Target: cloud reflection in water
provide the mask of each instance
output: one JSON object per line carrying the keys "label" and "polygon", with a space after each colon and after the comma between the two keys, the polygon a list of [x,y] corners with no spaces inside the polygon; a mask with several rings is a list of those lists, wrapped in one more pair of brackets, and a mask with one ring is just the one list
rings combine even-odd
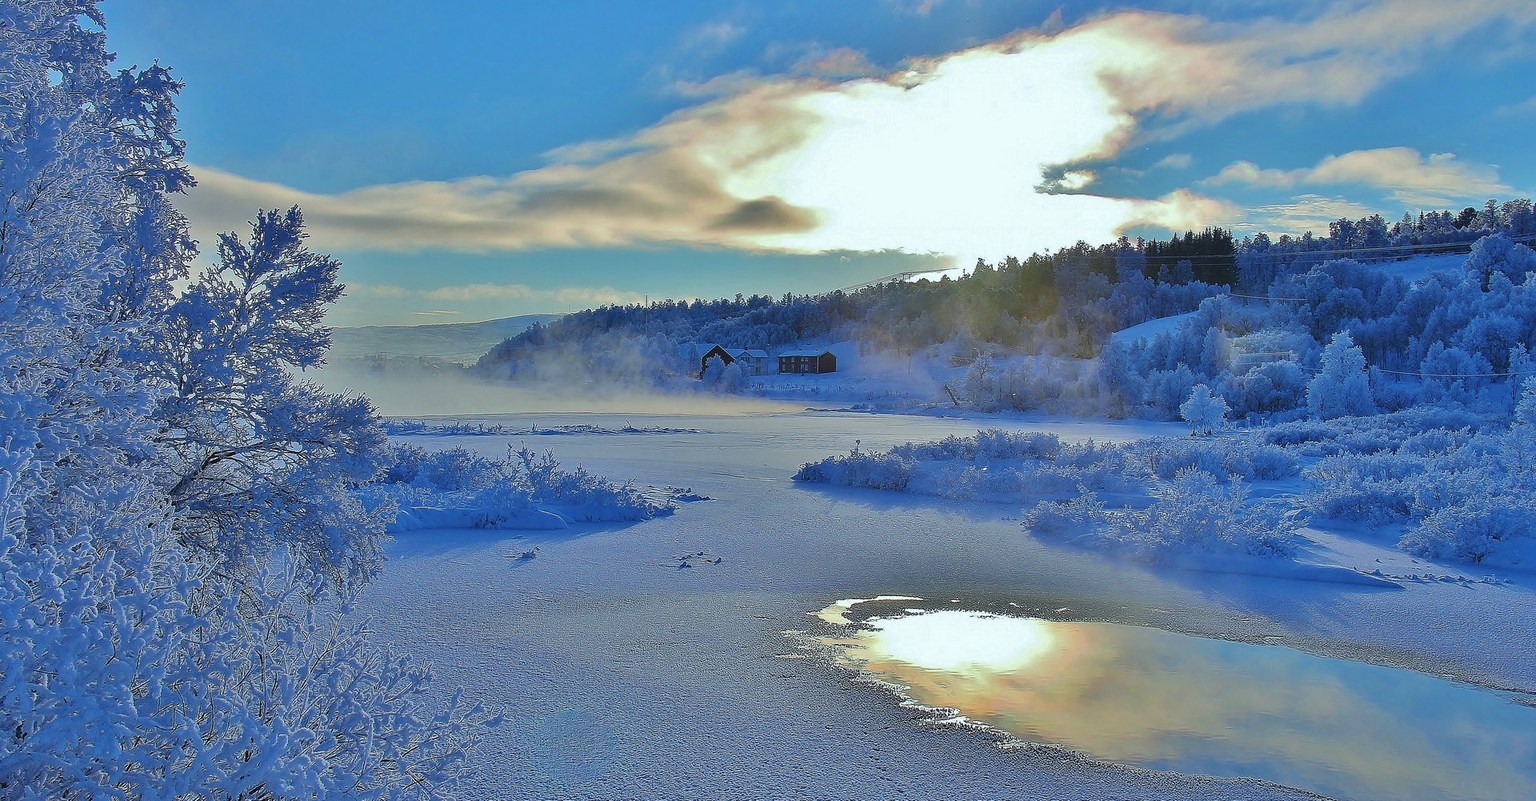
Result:
{"label": "cloud reflection in water", "polygon": [[948,609],[894,617],[875,617],[849,637],[834,640],[847,664],[908,688],[908,695],[927,705],[956,708],[963,715],[1027,740],[1065,745],[1098,758],[1152,768],[1213,775],[1257,777],[1345,798],[1402,799],[1536,799],[1536,712],[1496,694],[1410,672],[1315,656],[1283,647],[1249,645],[1113,624],[1056,622]]}

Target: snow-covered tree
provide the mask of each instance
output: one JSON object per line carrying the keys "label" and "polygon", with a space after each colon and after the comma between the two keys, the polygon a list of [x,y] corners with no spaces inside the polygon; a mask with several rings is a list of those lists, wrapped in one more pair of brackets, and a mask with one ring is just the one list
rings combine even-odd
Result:
{"label": "snow-covered tree", "polygon": [[1493,273],[1501,273],[1515,284],[1522,283],[1529,272],[1536,272],[1536,252],[1525,245],[1517,243],[1504,233],[1495,233],[1475,241],[1464,267],[1466,273],[1477,276],[1486,290]]}
{"label": "snow-covered tree", "polygon": [[1230,409],[1225,399],[1218,395],[1213,394],[1208,386],[1202,383],[1195,386],[1188,397],[1179,408],[1182,418],[1191,424],[1191,435],[1203,434],[1208,436],[1225,421]]}
{"label": "snow-covered tree", "polygon": [[[441,797],[464,768],[463,752],[484,715],[460,701],[444,709],[428,703],[427,671],[375,647],[327,603],[332,564],[309,554],[310,519],[292,519],[264,552],[246,551],[248,563],[271,558],[282,570],[248,568],[235,584],[214,553],[182,544],[197,512],[173,490],[185,460],[164,401],[180,397],[168,375],[166,339],[176,326],[174,279],[184,275],[193,246],[166,195],[189,185],[173,116],[177,82],[163,68],[110,72],[100,13],[93,0],[0,0],[0,622],[0,797],[20,799],[124,798]],[[281,393],[248,397],[240,432],[325,440],[334,447],[294,461],[340,487],[367,449],[338,443],[331,407],[290,382]],[[287,465],[253,465],[242,502],[250,507]],[[243,353],[203,359],[201,374],[229,376],[252,369]],[[352,406],[353,431],[373,426],[367,408]],[[295,297],[326,291],[322,280],[313,287],[291,286]],[[284,319],[284,295],[264,299]],[[217,328],[203,320],[194,330],[200,338]],[[320,537],[355,535],[321,528]]]}
{"label": "snow-covered tree", "polygon": [[364,506],[350,490],[373,477],[381,468],[385,438],[367,398],[333,395],[293,378],[293,372],[320,364],[331,334],[323,324],[324,309],[341,295],[337,262],[305,248],[301,214],[296,207],[285,212],[259,212],[248,244],[227,233],[219,238],[219,260],[169,308],[165,331],[144,367],[149,376],[168,388],[156,414],[162,429],[156,440],[169,457],[168,494],[177,512],[177,530],[183,544],[213,556],[225,567],[238,568],[283,544],[339,587],[351,587],[371,577],[383,559],[378,544],[393,508]]}
{"label": "snow-covered tree", "polygon": [[1346,330],[1334,334],[1321,356],[1319,372],[1307,385],[1307,406],[1311,416],[1325,420],[1339,417],[1372,414],[1377,410],[1371,394],[1364,355]]}

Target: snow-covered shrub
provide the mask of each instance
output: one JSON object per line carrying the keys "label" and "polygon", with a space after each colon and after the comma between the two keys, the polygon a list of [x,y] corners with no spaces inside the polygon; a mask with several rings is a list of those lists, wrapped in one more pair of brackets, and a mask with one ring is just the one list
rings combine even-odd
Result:
{"label": "snow-covered shrub", "polygon": [[1195,385],[1189,396],[1179,407],[1181,417],[1191,425],[1191,435],[1201,434],[1209,435],[1226,421],[1230,408],[1226,401],[1218,395],[1213,395],[1210,388],[1203,383]]}
{"label": "snow-covered shrub", "polygon": [[1248,503],[1246,486],[1238,479],[1223,486],[1214,475],[1195,468],[1185,468],[1170,481],[1158,482],[1151,490],[1154,500],[1146,509],[1106,510],[1093,492],[1080,486],[1078,496],[1066,501],[1045,501],[1024,513],[1022,525],[1032,532],[1048,535],[1070,535],[1070,540],[1154,563],[1176,555],[1229,554],[1282,558],[1296,553],[1296,532],[1304,522],[1294,511],[1276,502]]}
{"label": "snow-covered shrub", "polygon": [[631,484],[619,484],[580,468],[564,471],[550,450],[539,454],[526,447],[511,449],[505,459],[495,460],[461,447],[432,451],[413,445],[393,444],[389,450],[391,461],[379,479],[358,489],[363,498],[390,501],[403,510],[447,509],[464,511],[475,525],[495,528],[519,518],[516,513],[546,509],[572,520],[642,520],[671,513],[676,507],[668,501],[650,500]]}
{"label": "snow-covered shrub", "polygon": [[845,486],[853,486],[898,491],[905,491],[912,478],[913,462],[897,454],[875,454],[861,453],[856,448],[847,456],[833,456],[818,462],[804,464],[793,478],[797,481],[812,483],[828,483]]}
{"label": "snow-covered shrub", "polygon": [[1108,517],[1103,504],[1093,491],[1084,486],[1079,486],[1077,496],[1067,501],[1043,501],[1026,511],[1021,518],[1021,526],[1035,534],[1058,535],[1072,532],[1087,533],[1108,522]]}
{"label": "snow-covered shrub", "polygon": [[903,491],[960,499],[991,500],[1026,500],[1068,495],[1080,486],[1099,492],[1134,493],[1157,476],[1170,479],[1183,468],[1196,467],[1216,475],[1253,479],[1279,479],[1297,474],[1298,460],[1281,449],[1244,436],[1209,439],[1155,438],[1120,444],[1088,442],[1064,445],[1054,434],[1012,433],[993,430],[965,438],[951,436],[937,442],[899,445],[885,453],[854,452],[802,466],[795,480]]}
{"label": "snow-covered shrub", "polygon": [[535,454],[530,448],[524,447],[511,452],[508,462],[513,468],[512,479],[525,477],[533,500],[539,504],[558,506],[567,515],[586,520],[638,520],[671,513],[675,508],[671,503],[656,503],[646,499],[632,484],[618,484],[579,467],[573,470],[562,470],[552,451]]}
{"label": "snow-covered shrub", "polygon": [[1100,537],[1106,545],[1151,561],[1178,554],[1239,554],[1268,557],[1287,557],[1295,554],[1295,532],[1304,524],[1294,511],[1274,502],[1248,504],[1246,486],[1239,480],[1222,487],[1213,474],[1187,467],[1171,481],[1153,487],[1154,503],[1143,511],[1127,510],[1114,515]]}
{"label": "snow-covered shrub", "polygon": [[1130,448],[1144,458],[1153,474],[1165,480],[1172,479],[1179,471],[1192,467],[1217,476],[1235,476],[1250,480],[1274,480],[1296,475],[1300,469],[1298,460],[1281,448],[1245,436],[1192,441],[1178,438],[1150,438],[1133,443]]}
{"label": "snow-covered shrub", "polygon": [[1498,553],[1505,544],[1516,538],[1529,538],[1536,534],[1536,509],[1532,508],[1528,499],[1473,497],[1462,503],[1436,508],[1399,540],[1399,547],[1408,553],[1427,558],[1474,562],[1480,562]]}

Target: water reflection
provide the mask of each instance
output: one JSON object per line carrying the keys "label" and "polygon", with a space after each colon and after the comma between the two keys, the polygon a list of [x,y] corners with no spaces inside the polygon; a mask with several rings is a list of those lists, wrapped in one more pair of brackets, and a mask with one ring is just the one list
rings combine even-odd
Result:
{"label": "water reflection", "polygon": [[1536,709],[1518,705],[1500,695],[1410,672],[1315,656],[1278,646],[1254,646],[1115,624],[1065,623],[954,610],[912,611],[912,615],[873,618],[850,636],[831,641],[846,662],[903,687],[920,703],[959,709],[961,714],[1030,741],[1061,744],[1103,759],[1153,768],[1214,775],[1259,777],[1345,799],[1536,799]]}

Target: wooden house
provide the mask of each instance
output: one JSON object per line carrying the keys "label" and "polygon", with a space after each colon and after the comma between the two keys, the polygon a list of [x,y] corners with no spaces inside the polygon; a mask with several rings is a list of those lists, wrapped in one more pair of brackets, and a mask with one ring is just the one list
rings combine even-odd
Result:
{"label": "wooden house", "polygon": [[818,374],[837,372],[836,357],[830,350],[799,349],[784,352],[778,355],[779,373]]}
{"label": "wooden house", "polygon": [[770,373],[773,362],[765,350],[739,348],[729,351],[746,375],[763,375]]}
{"label": "wooden house", "polygon": [[699,366],[699,377],[702,378],[711,358],[720,359],[722,366],[728,366],[735,362],[736,358],[722,346],[716,344],[710,346],[704,351],[704,345],[698,346],[701,351]]}

